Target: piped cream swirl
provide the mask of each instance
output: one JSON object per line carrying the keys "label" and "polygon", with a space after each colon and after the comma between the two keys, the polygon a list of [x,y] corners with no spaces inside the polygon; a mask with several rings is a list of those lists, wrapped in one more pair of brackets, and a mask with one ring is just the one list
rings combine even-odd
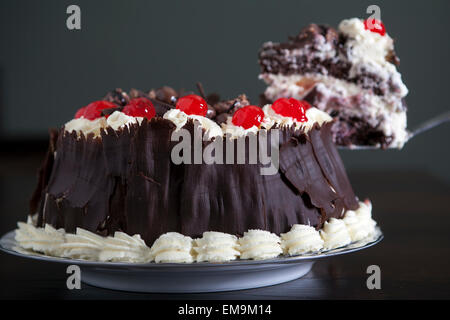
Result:
{"label": "piped cream swirl", "polygon": [[374,234],[376,225],[376,222],[372,218],[371,212],[372,206],[369,200],[364,201],[366,202],[361,202],[359,207],[356,211],[348,210],[345,214],[343,220],[346,225],[348,231],[350,235],[352,241],[358,241],[370,236]]}
{"label": "piped cream swirl", "polygon": [[176,232],[170,232],[162,235],[155,241],[151,248],[150,253],[153,256],[156,263],[168,262],[173,263],[190,263],[194,261],[192,253],[193,243],[193,239],[189,237]]}
{"label": "piped cream swirl", "polygon": [[203,233],[202,238],[195,240],[195,245],[194,249],[196,254],[196,261],[199,262],[207,261],[212,262],[221,262],[234,260],[240,255],[238,241],[237,237],[233,235],[220,232],[209,231]]}
{"label": "piped cream swirl", "polygon": [[324,241],[324,245],[323,249],[328,250],[344,246],[351,243],[351,238],[345,224],[341,219],[331,218],[330,220],[324,223],[324,227],[320,232],[321,236]]}
{"label": "piped cream swirl", "polygon": [[297,255],[306,253],[311,252],[316,252],[322,249],[324,242],[319,233],[315,228],[307,225],[296,224],[292,226],[290,231],[281,235],[282,245],[283,250],[285,254],[293,255]]}
{"label": "piped cream swirl", "polygon": [[281,240],[277,235],[268,231],[251,229],[247,232],[245,232],[243,237],[239,239],[240,248],[241,254],[241,259],[250,259],[259,260],[268,259],[276,257],[282,253],[282,249],[280,244]]}
{"label": "piped cream swirl", "polygon": [[99,255],[99,260],[102,261],[134,262],[142,263],[145,262],[149,262],[154,259],[150,253],[150,249],[138,234],[131,236],[125,233],[121,232],[115,232],[113,237],[108,237],[104,240],[103,247]]}

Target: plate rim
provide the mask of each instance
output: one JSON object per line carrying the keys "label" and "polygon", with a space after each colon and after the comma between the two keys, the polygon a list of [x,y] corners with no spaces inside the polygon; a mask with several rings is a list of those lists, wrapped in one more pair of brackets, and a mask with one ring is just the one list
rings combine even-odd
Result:
{"label": "plate rim", "polygon": [[[164,268],[179,268],[186,269],[210,267],[212,268],[223,267],[227,267],[253,265],[266,265],[284,263],[282,264],[296,263],[326,258],[355,252],[372,247],[380,242],[384,239],[384,235],[379,227],[377,227],[374,239],[360,246],[352,247],[359,242],[357,241],[346,246],[337,248],[316,254],[299,255],[295,256],[282,255],[272,259],[256,260],[236,260],[218,263],[208,262],[178,263],[159,263],[151,262],[143,263],[121,262],[105,262],[57,257],[36,253],[27,254],[23,252],[15,251],[12,247],[17,243],[14,238],[15,230],[10,231],[2,235],[0,239],[0,251],[13,255],[34,260],[67,264],[75,264],[88,267],[99,267],[124,268],[128,267],[139,268],[159,269]],[[5,247],[6,243],[10,243],[10,247]]]}

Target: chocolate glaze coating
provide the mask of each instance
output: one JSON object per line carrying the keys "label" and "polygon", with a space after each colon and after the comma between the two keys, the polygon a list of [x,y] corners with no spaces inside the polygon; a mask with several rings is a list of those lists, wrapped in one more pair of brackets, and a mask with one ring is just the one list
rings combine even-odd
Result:
{"label": "chocolate glaze coating", "polygon": [[[247,147],[246,164],[174,164],[171,160],[171,150],[178,142],[170,140],[175,127],[170,121],[157,117],[151,120],[115,131],[109,128],[98,138],[60,131],[53,149],[49,150],[31,208],[32,213],[38,212],[38,225],[43,226],[47,223],[73,233],[77,226],[102,235],[109,235],[117,231],[123,231],[131,235],[139,233],[149,246],[155,239],[165,232],[174,231],[193,237],[199,237],[205,231],[220,231],[241,236],[247,229],[262,229],[277,233],[287,232],[294,223],[308,224],[320,228],[329,217],[341,218],[345,209],[357,209],[358,204],[336,149],[331,140],[331,122],[320,127],[316,125],[309,133],[287,129],[280,129],[280,168],[275,175],[260,175],[261,164],[248,164],[248,144],[250,137],[244,137]],[[194,137],[194,130],[203,130],[190,121],[184,126]],[[212,141],[202,141],[204,149]],[[225,140],[223,140],[224,158],[226,157]],[[233,142],[236,149],[237,139]]]}

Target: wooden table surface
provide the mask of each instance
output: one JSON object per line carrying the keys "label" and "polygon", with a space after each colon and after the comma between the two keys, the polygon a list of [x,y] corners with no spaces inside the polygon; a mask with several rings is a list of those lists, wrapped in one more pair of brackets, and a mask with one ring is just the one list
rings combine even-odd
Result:
{"label": "wooden table surface", "polygon": [[[370,197],[374,206],[373,214],[385,235],[385,239],[376,246],[359,252],[327,259],[317,262],[310,273],[301,279],[278,285],[263,288],[220,293],[196,294],[149,294],[120,292],[97,288],[82,284],[81,290],[67,290],[66,285],[66,266],[62,265],[30,260],[6,254],[0,252],[0,299],[204,299],[446,299],[450,298],[450,186],[443,181],[422,171],[411,172],[401,171],[377,172],[360,171],[349,173],[355,191],[361,198]],[[27,212],[27,203],[35,182],[35,170],[40,160],[41,154],[32,154],[22,153],[14,156],[3,153],[0,157],[0,233],[3,234],[15,228],[16,221],[25,219]],[[378,265],[381,270],[381,289],[368,290],[366,283],[368,276],[366,270],[369,265]]]}

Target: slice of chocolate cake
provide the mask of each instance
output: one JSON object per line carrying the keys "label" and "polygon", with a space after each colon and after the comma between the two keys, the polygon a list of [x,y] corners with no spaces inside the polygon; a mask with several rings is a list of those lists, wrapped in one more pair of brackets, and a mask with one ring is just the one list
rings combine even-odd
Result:
{"label": "slice of chocolate cake", "polygon": [[393,39],[387,34],[383,24],[376,20],[365,21],[356,18],[341,21],[337,30],[329,26],[312,24],[301,30],[299,34],[284,43],[266,42],[259,53],[259,62],[261,66],[260,78],[264,80],[268,86],[264,94],[266,100],[273,101],[282,97],[290,97],[306,100],[318,108],[325,111],[338,120],[332,127],[335,142],[342,146],[364,145],[401,148],[408,138],[406,127],[406,106],[404,99],[408,92],[396,67],[400,64],[394,50]]}

